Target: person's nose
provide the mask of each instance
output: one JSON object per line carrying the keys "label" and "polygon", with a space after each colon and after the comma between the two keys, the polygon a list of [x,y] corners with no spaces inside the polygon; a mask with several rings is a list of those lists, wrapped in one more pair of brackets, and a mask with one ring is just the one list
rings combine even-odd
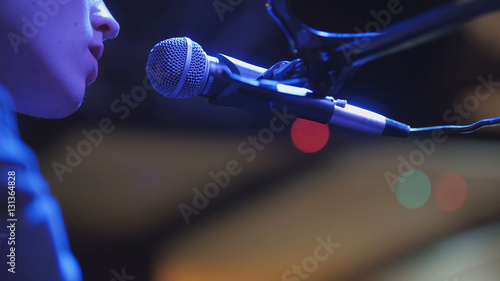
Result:
{"label": "person's nose", "polygon": [[98,1],[95,7],[92,7],[91,12],[91,18],[90,18],[92,26],[94,29],[103,33],[103,41],[108,39],[112,39],[116,38],[119,32],[120,28],[119,24],[113,17],[103,1]]}

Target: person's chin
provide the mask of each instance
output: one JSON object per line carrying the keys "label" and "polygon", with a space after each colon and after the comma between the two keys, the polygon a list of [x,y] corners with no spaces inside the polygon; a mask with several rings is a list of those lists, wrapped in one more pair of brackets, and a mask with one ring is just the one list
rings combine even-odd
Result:
{"label": "person's chin", "polygon": [[85,95],[86,87],[81,80],[77,80],[67,84],[61,90],[66,93],[51,103],[48,103],[46,108],[40,117],[52,119],[58,119],[67,117],[71,115],[77,111],[80,107],[83,101]]}
{"label": "person's chin", "polygon": [[77,111],[81,104],[81,101],[80,103],[76,105],[60,107],[50,106],[50,108],[39,108],[34,110],[30,109],[22,109],[18,110],[18,114],[19,113],[30,116],[39,118],[54,119],[61,119],[67,117],[71,115]]}
{"label": "person's chin", "polygon": [[77,111],[80,107],[82,103],[81,99],[79,102],[66,107],[58,113],[47,116],[45,118],[55,119],[59,119],[67,117],[71,115]]}
{"label": "person's chin", "polygon": [[[17,111],[22,114],[34,117],[52,119],[59,119],[64,118],[69,116],[75,112],[79,109],[83,101],[84,94],[84,90],[81,92],[76,92],[68,93],[65,98],[59,97],[54,97],[51,99],[47,99],[42,103],[28,102],[30,103],[19,103],[24,105],[26,106],[18,106]],[[25,105],[29,104],[29,106]]]}
{"label": "person's chin", "polygon": [[54,108],[53,110],[48,110],[45,114],[44,118],[57,119],[64,118],[69,116],[76,112],[80,107],[83,101],[83,96],[81,99],[77,99],[66,104],[65,105],[58,108]]}

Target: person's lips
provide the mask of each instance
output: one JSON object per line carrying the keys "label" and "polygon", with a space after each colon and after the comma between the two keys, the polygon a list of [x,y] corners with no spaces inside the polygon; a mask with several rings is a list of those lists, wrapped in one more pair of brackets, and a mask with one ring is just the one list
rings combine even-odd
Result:
{"label": "person's lips", "polygon": [[98,45],[93,45],[89,46],[90,53],[91,53],[95,60],[93,60],[93,69],[91,73],[87,78],[86,84],[87,86],[93,83],[97,79],[98,69],[98,64],[97,62],[103,54],[104,46],[101,44]]}
{"label": "person's lips", "polygon": [[90,51],[96,60],[96,61],[100,59],[103,53],[104,48],[105,47],[101,44],[97,45],[91,45],[89,48]]}

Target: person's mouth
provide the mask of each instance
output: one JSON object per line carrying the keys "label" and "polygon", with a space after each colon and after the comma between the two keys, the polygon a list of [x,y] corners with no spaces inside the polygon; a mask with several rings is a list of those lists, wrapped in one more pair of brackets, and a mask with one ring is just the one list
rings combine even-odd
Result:
{"label": "person's mouth", "polygon": [[91,53],[95,60],[93,60],[93,69],[91,73],[87,78],[86,83],[87,86],[93,83],[97,79],[98,71],[98,64],[97,62],[101,57],[103,53],[104,47],[102,44],[98,44],[100,45],[95,45],[89,46],[90,53]]}
{"label": "person's mouth", "polygon": [[104,47],[102,44],[97,44],[99,45],[93,45],[89,46],[89,49],[92,54],[96,60],[97,62],[100,59],[103,53]]}

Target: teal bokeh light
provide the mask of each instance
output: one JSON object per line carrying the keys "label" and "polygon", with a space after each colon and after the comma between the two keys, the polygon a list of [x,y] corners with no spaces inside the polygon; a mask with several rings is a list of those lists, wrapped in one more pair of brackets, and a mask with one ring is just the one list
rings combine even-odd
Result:
{"label": "teal bokeh light", "polygon": [[407,208],[412,209],[420,208],[429,200],[431,193],[432,187],[429,178],[422,172],[417,170],[413,170],[403,174],[398,180],[396,184],[396,196],[400,203]]}

